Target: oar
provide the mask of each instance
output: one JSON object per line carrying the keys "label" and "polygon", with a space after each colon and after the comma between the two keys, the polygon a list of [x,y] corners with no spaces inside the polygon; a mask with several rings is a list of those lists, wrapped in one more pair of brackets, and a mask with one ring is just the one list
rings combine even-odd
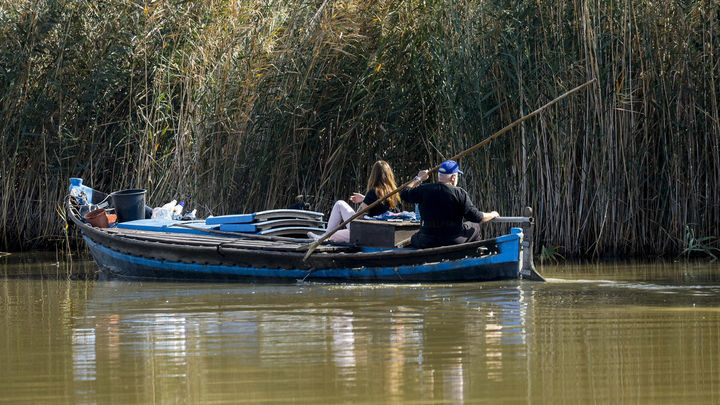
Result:
{"label": "oar", "polygon": [[[597,79],[593,79],[585,83],[564,93],[541,107],[513,122],[479,143],[452,157],[447,160],[457,160],[475,151],[501,135],[507,132],[524,121],[538,114],[549,107],[572,94],[583,89],[593,83]],[[414,179],[404,183],[391,192],[359,211],[330,231],[326,233],[316,241],[310,244],[307,252],[304,257],[305,261],[319,245],[339,230],[344,228],[348,223],[361,216],[371,209],[407,187]],[[440,169],[441,164],[428,170],[429,175]]]}

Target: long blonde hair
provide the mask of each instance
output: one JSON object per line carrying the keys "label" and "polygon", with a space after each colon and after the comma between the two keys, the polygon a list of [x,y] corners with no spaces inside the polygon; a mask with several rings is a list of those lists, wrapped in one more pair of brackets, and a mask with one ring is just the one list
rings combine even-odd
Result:
{"label": "long blonde hair", "polygon": [[[380,160],[373,164],[370,175],[368,179],[367,189],[366,193],[371,190],[373,190],[379,199],[390,193],[397,188],[393,171],[390,166],[386,161]],[[394,209],[400,205],[400,199],[398,194],[396,194],[386,200],[390,209]]]}

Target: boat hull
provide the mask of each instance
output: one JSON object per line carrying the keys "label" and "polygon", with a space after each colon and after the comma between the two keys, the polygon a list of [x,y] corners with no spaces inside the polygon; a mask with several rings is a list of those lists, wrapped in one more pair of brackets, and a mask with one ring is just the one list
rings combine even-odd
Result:
{"label": "boat hull", "polygon": [[300,280],[319,282],[344,283],[351,282],[362,283],[475,282],[514,279],[519,277],[519,261],[505,261],[495,255],[483,258],[471,257],[460,260],[446,261],[418,265],[320,269],[288,269],[267,267],[261,268],[232,265],[218,265],[176,262],[127,254],[119,252],[93,242],[90,238],[84,237],[93,257],[105,276],[109,278],[135,280],[233,282],[274,283],[294,283]]}

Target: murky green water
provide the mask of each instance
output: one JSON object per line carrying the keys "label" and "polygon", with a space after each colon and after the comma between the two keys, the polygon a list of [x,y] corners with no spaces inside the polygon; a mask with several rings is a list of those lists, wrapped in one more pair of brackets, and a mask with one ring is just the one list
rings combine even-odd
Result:
{"label": "murky green water", "polygon": [[[564,266],[541,269],[548,283],[512,281],[480,284],[379,286],[302,284],[285,286],[267,285],[138,283],[55,280],[50,276],[63,273],[63,265],[45,259],[41,264],[3,264],[0,260],[0,403],[106,404],[189,403],[395,403],[702,404],[720,403],[720,264],[699,264]],[[93,263],[75,263],[92,273]],[[34,278],[15,278],[16,273],[35,274]]]}

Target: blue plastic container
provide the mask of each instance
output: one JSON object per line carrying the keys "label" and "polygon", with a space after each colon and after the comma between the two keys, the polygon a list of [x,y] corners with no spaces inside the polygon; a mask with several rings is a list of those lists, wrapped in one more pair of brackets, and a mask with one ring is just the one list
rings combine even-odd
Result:
{"label": "blue plastic container", "polygon": [[82,178],[70,178],[70,182],[69,191],[70,195],[76,198],[81,205],[86,205],[92,203],[93,193],[93,189],[82,184],[83,180]]}

